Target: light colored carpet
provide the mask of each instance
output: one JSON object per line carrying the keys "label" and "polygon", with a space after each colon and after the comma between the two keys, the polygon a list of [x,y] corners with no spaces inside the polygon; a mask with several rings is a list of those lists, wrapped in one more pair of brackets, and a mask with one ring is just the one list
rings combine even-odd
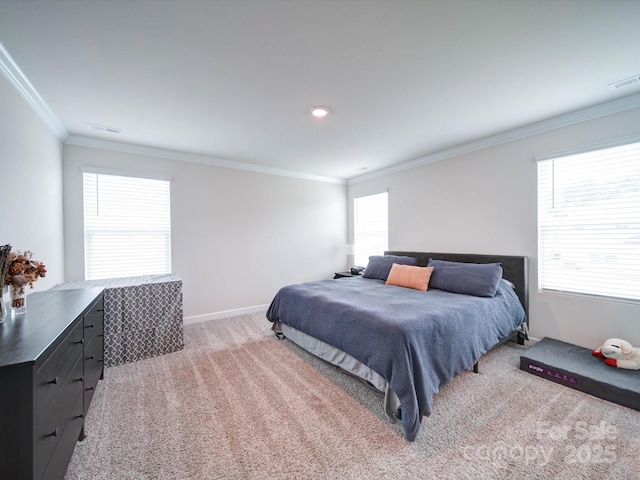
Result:
{"label": "light colored carpet", "polygon": [[86,422],[87,439],[77,445],[65,479],[230,479],[409,479],[432,478],[482,479],[623,479],[640,478],[640,413],[567,388],[518,370],[519,356],[527,348],[507,343],[482,358],[479,373],[465,372],[435,395],[433,415],[422,420],[422,429],[415,443],[405,442],[400,423],[391,424],[384,418],[381,395],[288,342],[275,339],[262,313],[185,326],[185,350],[107,369],[94,397]]}

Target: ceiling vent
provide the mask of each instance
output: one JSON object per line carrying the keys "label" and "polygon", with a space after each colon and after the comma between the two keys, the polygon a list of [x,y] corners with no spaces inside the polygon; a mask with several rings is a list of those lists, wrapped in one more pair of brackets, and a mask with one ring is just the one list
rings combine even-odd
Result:
{"label": "ceiling vent", "polygon": [[86,123],[86,124],[90,129],[109,133],[121,134],[122,133],[122,129],[100,125],[88,123]]}
{"label": "ceiling vent", "polygon": [[625,79],[612,83],[608,84],[609,89],[617,89],[626,87],[634,85],[640,85],[640,75],[635,75],[635,76]]}

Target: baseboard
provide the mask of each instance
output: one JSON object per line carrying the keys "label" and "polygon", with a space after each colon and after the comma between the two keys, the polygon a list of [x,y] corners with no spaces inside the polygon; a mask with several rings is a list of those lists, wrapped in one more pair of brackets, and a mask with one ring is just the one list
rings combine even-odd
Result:
{"label": "baseboard", "polygon": [[205,314],[186,317],[183,320],[184,325],[194,324],[209,321],[248,314],[262,312],[266,312],[269,306],[268,303],[264,305],[260,305],[249,307]]}

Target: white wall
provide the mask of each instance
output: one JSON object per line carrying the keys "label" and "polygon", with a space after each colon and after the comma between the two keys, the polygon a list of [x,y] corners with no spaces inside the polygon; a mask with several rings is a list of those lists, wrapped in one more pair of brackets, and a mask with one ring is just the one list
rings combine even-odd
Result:
{"label": "white wall", "polygon": [[389,249],[401,250],[522,255],[529,256],[530,307],[529,311],[531,335],[538,338],[547,336],[590,348],[598,347],[606,338],[615,337],[626,339],[635,345],[640,345],[640,304],[590,299],[575,296],[539,293],[537,287],[537,167],[533,157],[540,154],[554,152],[640,133],[640,109],[634,109],[526,138],[349,186],[349,198],[389,189]]}
{"label": "white wall", "polygon": [[46,276],[37,281],[30,292],[47,289],[63,280],[62,175],[62,145],[4,76],[0,75],[0,168],[2,208],[2,218],[0,222],[0,244],[11,244],[14,250],[31,250],[35,259],[44,262],[48,270]]}
{"label": "white wall", "polygon": [[240,313],[269,303],[279,288],[287,284],[333,277],[333,272],[346,269],[347,224],[346,186],[251,172],[72,145],[64,145],[65,270],[67,281],[84,279],[82,191],[82,167],[86,166],[171,176],[172,268],[183,280],[184,313],[186,322],[216,318],[224,314]]}

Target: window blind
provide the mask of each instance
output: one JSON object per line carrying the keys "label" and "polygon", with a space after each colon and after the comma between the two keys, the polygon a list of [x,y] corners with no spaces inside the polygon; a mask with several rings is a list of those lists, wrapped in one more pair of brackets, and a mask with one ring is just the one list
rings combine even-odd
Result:
{"label": "window blind", "polygon": [[170,193],[170,181],[164,180],[97,173],[84,172],[84,225],[85,247],[85,280],[169,273],[171,269]]}
{"label": "window blind", "polygon": [[640,143],[635,143],[538,161],[538,218],[539,290],[554,291],[636,300],[640,300]]}
{"label": "window blind", "polygon": [[388,248],[388,192],[383,193],[354,198],[354,242],[355,250],[354,263],[358,266],[366,266],[370,255],[382,255]]}

